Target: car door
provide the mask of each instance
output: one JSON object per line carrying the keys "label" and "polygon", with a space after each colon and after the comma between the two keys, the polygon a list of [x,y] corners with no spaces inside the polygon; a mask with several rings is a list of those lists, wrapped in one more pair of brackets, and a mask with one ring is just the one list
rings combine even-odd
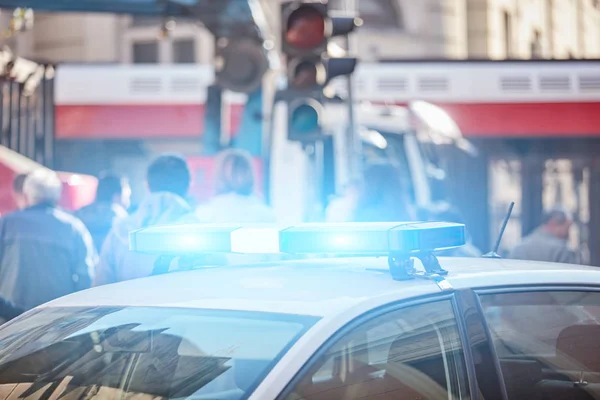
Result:
{"label": "car door", "polygon": [[502,372],[502,378],[509,400],[524,399],[554,400],[565,399],[600,399],[600,289],[596,287],[533,287],[525,288],[477,291],[477,295]]}
{"label": "car door", "polygon": [[354,399],[401,400],[430,399],[434,400],[467,399],[471,397],[465,354],[456,302],[452,295],[413,303],[396,305],[374,311],[356,320],[329,340],[298,373],[278,398],[282,400],[347,400]]}

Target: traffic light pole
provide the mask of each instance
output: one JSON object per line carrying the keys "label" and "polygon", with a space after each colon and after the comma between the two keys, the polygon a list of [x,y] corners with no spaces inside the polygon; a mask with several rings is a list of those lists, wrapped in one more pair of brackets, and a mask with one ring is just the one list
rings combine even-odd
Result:
{"label": "traffic light pole", "polygon": [[[328,54],[329,39],[344,36],[348,50],[351,46],[349,35],[356,27],[362,25],[362,21],[352,13],[342,15],[330,12],[327,1],[301,0],[288,0],[281,4],[282,38],[282,52],[286,58],[287,88],[279,94],[288,103],[288,125],[287,136],[288,140],[301,142],[309,158],[312,193],[313,200],[309,203],[316,205],[322,213],[324,187],[324,141],[326,137],[325,127],[323,123],[326,103],[328,99],[324,92],[326,85],[336,77],[352,75],[357,63],[357,57],[341,57]],[[346,159],[350,176],[361,179],[362,145],[355,129],[352,80],[348,76],[348,115],[346,139]],[[354,3],[348,3],[353,10],[357,8]],[[325,29],[329,24],[331,29]]]}
{"label": "traffic light pole", "polygon": [[309,206],[307,218],[308,221],[320,221],[324,212],[323,195],[324,173],[324,145],[322,141],[316,141],[312,143],[304,146],[304,150],[308,157],[309,161],[308,165],[309,169],[309,174],[312,178],[311,180],[309,200],[308,202]]}
{"label": "traffic light pole", "polygon": [[[348,116],[347,139],[348,156],[349,158],[351,169],[351,174],[353,179],[361,179],[362,175],[362,142],[360,137],[357,133],[355,128],[354,107],[354,99],[353,90],[352,75],[347,75],[347,98]],[[350,52],[351,42],[349,35],[345,38],[347,50]]]}
{"label": "traffic light pole", "polygon": [[[352,74],[347,75],[347,93],[348,121],[346,146],[348,154],[348,159],[351,170],[351,177],[362,181],[363,174],[362,173],[362,141],[360,136],[357,132],[355,126],[353,85],[352,78]],[[357,9],[357,4],[356,0],[345,0],[345,8],[346,12],[352,15],[356,15]],[[348,54],[352,54],[352,47],[351,33],[344,36],[346,50]]]}

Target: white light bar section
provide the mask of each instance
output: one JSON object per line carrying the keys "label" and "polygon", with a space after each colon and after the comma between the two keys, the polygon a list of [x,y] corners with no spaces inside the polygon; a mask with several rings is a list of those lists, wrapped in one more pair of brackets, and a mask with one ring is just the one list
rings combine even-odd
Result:
{"label": "white light bar section", "polygon": [[241,228],[231,232],[231,250],[233,253],[256,254],[271,254],[280,252],[279,241],[279,229],[275,228]]}

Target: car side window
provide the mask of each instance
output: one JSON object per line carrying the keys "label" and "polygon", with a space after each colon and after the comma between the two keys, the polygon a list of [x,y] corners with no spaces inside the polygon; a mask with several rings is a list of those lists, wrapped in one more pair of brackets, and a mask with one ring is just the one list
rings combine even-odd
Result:
{"label": "car side window", "polygon": [[509,400],[532,398],[543,400],[566,399],[589,399],[600,398],[600,292],[570,291],[535,291],[531,292],[493,294],[480,295],[480,299],[500,364]]}
{"label": "car side window", "polygon": [[435,399],[470,399],[463,350],[451,301],[444,300],[395,310],[377,317],[347,332],[321,356],[287,393],[286,400],[349,400],[353,399],[402,400]]}

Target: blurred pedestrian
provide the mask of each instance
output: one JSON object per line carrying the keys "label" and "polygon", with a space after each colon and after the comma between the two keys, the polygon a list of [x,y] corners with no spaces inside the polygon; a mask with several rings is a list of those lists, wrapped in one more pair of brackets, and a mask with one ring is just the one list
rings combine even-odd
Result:
{"label": "blurred pedestrian", "polygon": [[411,203],[410,198],[397,170],[394,166],[387,164],[375,164],[367,167],[364,172],[364,181],[354,214],[354,220],[357,222],[385,222],[414,221],[416,218],[414,207]]}
{"label": "blurred pedestrian", "polygon": [[15,203],[18,209],[22,209],[26,207],[26,201],[25,197],[23,193],[23,187],[27,174],[23,173],[16,175],[13,180],[13,195]]}
{"label": "blurred pedestrian", "polygon": [[342,194],[331,199],[325,211],[325,216],[326,222],[338,223],[341,222],[348,222],[352,221],[361,193],[362,188],[359,180],[351,180],[344,188]]}
{"label": "blurred pedestrian", "polygon": [[96,256],[91,236],[80,220],[58,208],[57,204],[61,196],[62,184],[55,172],[45,169],[40,169],[29,173],[22,188],[27,208],[4,216],[0,220],[0,295],[20,308],[29,309],[51,300],[89,287],[92,279]]}
{"label": "blurred pedestrian", "polygon": [[582,263],[582,259],[581,255],[569,248],[568,241],[571,227],[573,223],[573,218],[571,213],[562,207],[556,207],[545,212],[542,218],[541,225],[529,235],[524,238],[510,253],[509,258],[515,259],[578,264]]}
{"label": "blurred pedestrian", "polygon": [[216,195],[207,203],[198,207],[196,211],[196,215],[200,221],[210,223],[274,223],[276,219],[273,211],[255,193],[255,177],[250,155],[240,150],[226,150],[220,154],[217,160],[216,185]]}
{"label": "blurred pedestrian", "polygon": [[84,223],[91,234],[97,251],[100,252],[104,241],[113,225],[114,221],[127,217],[127,209],[130,205],[131,189],[126,178],[116,175],[108,173],[104,173],[99,176],[95,199],[93,203],[86,206],[77,211],[76,215]]}
{"label": "blurred pedestrian", "polygon": [[151,255],[140,254],[129,251],[129,232],[139,229],[157,225],[191,222],[195,221],[191,207],[185,200],[191,181],[190,171],[185,159],[179,155],[167,154],[160,156],[151,163],[147,170],[147,187],[149,192],[134,213],[123,219],[117,220],[103,244],[98,268],[94,284],[99,285],[144,277],[151,275],[156,257]]}

